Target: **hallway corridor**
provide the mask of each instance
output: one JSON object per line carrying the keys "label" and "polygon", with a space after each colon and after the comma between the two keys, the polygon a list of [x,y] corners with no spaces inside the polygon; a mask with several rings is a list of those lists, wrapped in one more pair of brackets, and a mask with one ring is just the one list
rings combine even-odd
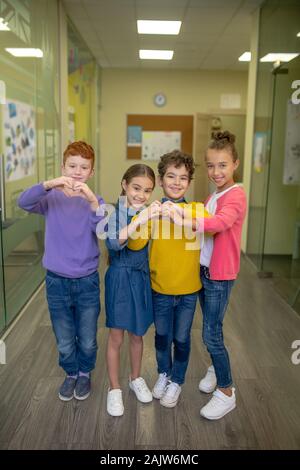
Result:
{"label": "hallway corridor", "polygon": [[[6,339],[7,365],[0,366],[0,449],[7,449],[239,449],[300,449],[300,365],[293,365],[291,361],[293,340],[300,339],[300,318],[278,295],[265,280],[259,279],[246,259],[242,257],[242,269],[233,291],[225,322],[225,337],[231,357],[232,367],[237,393],[237,409],[218,422],[210,422],[200,417],[199,411],[209,397],[199,392],[198,383],[208,364],[208,356],[201,343],[200,309],[198,304],[192,331],[192,352],[186,380],[178,406],[173,409],[163,408],[156,399],[150,405],[140,405],[128,387],[129,358],[124,345],[122,364],[122,378],[125,412],[122,418],[113,418],[106,413],[106,397],[108,386],[105,361],[105,352],[107,332],[104,326],[103,287],[104,253],[101,266],[102,307],[98,337],[99,345],[97,366],[93,374],[91,396],[84,402],[72,401],[65,404],[58,399],[57,391],[64,375],[57,365],[56,348],[42,288]],[[156,378],[154,347],[154,331],[153,326],[146,335],[142,375],[152,387]]]}

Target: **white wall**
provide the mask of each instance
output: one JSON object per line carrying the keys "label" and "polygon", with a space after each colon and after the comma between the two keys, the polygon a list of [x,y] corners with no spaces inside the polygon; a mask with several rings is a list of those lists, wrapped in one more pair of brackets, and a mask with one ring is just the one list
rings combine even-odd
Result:
{"label": "white wall", "polygon": [[[247,87],[247,72],[201,71],[180,71],[121,69],[103,69],[101,84],[100,137],[101,170],[100,179],[101,194],[107,202],[114,202],[118,197],[120,190],[120,181],[124,173],[129,166],[142,160],[126,160],[126,114],[164,114],[171,115],[176,114],[193,115],[197,112],[208,113],[220,108],[220,95],[224,93],[241,93],[241,108],[246,109]],[[154,94],[161,91],[167,96],[167,104],[162,108],[157,108],[153,103]],[[157,188],[153,197],[160,197],[160,192]],[[151,166],[156,170],[157,162],[152,162]],[[193,194],[189,194],[189,198],[193,198]]]}

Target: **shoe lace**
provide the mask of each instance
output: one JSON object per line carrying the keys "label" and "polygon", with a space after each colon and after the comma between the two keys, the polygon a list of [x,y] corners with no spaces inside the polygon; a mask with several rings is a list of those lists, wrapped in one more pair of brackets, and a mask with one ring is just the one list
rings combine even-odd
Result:
{"label": "shoe lace", "polygon": [[147,392],[148,390],[148,388],[146,384],[144,379],[142,377],[138,377],[140,378],[135,379],[135,384],[137,388],[140,392]]}
{"label": "shoe lace", "polygon": [[167,381],[167,374],[165,373],[161,373],[163,374],[159,374],[159,378],[158,378],[156,386],[159,388],[162,387],[164,387]]}
{"label": "shoe lace", "polygon": [[178,384],[174,382],[171,382],[167,385],[166,390],[166,395],[171,396],[171,397],[175,395],[177,391],[179,386]]}
{"label": "shoe lace", "polygon": [[223,404],[223,400],[219,397],[215,395],[213,395],[209,403],[210,406],[216,408],[214,407],[219,407],[221,403],[222,404]]}
{"label": "shoe lace", "polygon": [[116,405],[117,404],[119,405],[122,399],[122,392],[120,391],[115,391],[114,393],[110,395],[110,398],[112,406]]}
{"label": "shoe lace", "polygon": [[225,406],[224,405],[224,399],[220,394],[219,390],[216,390],[213,394],[213,395],[209,403],[210,406],[215,407],[219,407],[221,405]]}

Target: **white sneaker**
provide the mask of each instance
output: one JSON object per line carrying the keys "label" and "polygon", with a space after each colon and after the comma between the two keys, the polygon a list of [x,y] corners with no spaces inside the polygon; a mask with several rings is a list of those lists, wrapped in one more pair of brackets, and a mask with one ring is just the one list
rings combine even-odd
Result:
{"label": "white sneaker", "polygon": [[200,391],[204,392],[205,393],[210,393],[214,391],[216,387],[217,383],[217,381],[214,367],[212,364],[209,368],[208,366],[207,372],[204,378],[200,381],[199,386]]}
{"label": "white sneaker", "polygon": [[181,389],[180,385],[174,382],[170,382],[167,386],[165,392],[160,400],[161,405],[166,407],[171,408],[175,407],[178,401],[181,391]]}
{"label": "white sneaker", "polygon": [[138,400],[143,403],[147,403],[151,402],[153,398],[152,394],[147,385],[145,381],[142,377],[139,377],[133,380],[129,379],[129,386],[131,390],[133,390]]}
{"label": "white sneaker", "polygon": [[115,417],[122,416],[124,412],[124,408],[122,396],[122,390],[120,389],[113,389],[108,391],[107,400],[107,411],[110,415]]}
{"label": "white sneaker", "polygon": [[215,420],[220,419],[236,407],[235,388],[232,388],[232,396],[229,397],[222,392],[218,389],[214,392],[212,397],[210,401],[200,410],[200,414],[207,419],[211,420]]}
{"label": "white sneaker", "polygon": [[160,373],[156,382],[153,388],[152,393],[153,397],[157,399],[161,399],[164,394],[166,390],[167,385],[169,380],[166,373]]}

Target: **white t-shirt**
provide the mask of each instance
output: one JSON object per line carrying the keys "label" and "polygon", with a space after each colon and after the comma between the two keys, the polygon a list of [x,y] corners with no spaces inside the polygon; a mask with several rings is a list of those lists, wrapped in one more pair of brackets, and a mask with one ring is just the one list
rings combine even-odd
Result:
{"label": "white t-shirt", "polygon": [[[209,268],[212,255],[214,246],[214,240],[213,236],[210,236],[206,234],[204,236],[204,244],[200,254],[200,265],[205,266]],[[238,184],[234,184],[234,185],[221,192],[213,192],[205,208],[211,215],[215,215],[217,207],[217,200],[230,190],[238,186]]]}

